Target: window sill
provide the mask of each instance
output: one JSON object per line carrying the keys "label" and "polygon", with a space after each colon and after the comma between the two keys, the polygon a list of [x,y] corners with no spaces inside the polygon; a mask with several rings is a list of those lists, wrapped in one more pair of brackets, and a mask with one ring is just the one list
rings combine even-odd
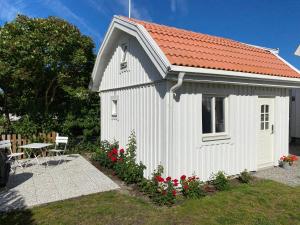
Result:
{"label": "window sill", "polygon": [[203,135],[202,140],[204,142],[210,141],[225,140],[230,139],[230,136],[228,134],[224,133],[219,133],[221,134],[209,134]]}
{"label": "window sill", "polygon": [[111,116],[111,119],[114,120],[118,120],[118,117],[116,116]]}

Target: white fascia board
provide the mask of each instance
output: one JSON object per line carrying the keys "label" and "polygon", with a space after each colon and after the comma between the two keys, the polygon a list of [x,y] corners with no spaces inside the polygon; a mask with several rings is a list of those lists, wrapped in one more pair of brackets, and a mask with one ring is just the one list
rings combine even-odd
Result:
{"label": "white fascia board", "polygon": [[[172,65],[169,72],[174,72],[178,73],[181,72],[185,72],[189,74],[198,75],[204,76],[207,78],[210,76],[216,78],[214,79],[221,78],[223,83],[229,82],[227,83],[231,83],[233,82],[241,84],[246,83],[247,85],[247,80],[252,80],[251,83],[253,83],[253,81],[259,85],[268,86],[274,86],[271,82],[276,82],[276,86],[289,87],[296,88],[300,88],[300,79],[298,78],[291,78],[274,76],[268,75],[248,73],[231,71],[211,69],[199,68],[194,67],[176,66]],[[233,81],[233,79],[240,80],[237,82],[238,81]],[[270,85],[268,85],[268,83],[270,81]]]}
{"label": "white fascia board", "polygon": [[103,41],[97,56],[95,64],[93,69],[92,76],[92,81],[90,84],[90,89],[93,91],[99,91],[100,82],[95,85],[94,82],[98,73],[100,69],[101,71],[100,64],[100,60],[104,55],[104,51],[107,44],[113,33],[114,29],[118,29],[123,31],[137,38],[138,41],[141,45],[164,79],[165,75],[166,76],[171,64],[170,63],[162,51],[144,27],[134,22],[129,21],[121,17],[115,16],[112,21]]}
{"label": "white fascia board", "polygon": [[282,61],[292,69],[298,73],[300,74],[300,71],[295,67],[288,62],[280,56],[279,55],[272,52],[278,59]]}

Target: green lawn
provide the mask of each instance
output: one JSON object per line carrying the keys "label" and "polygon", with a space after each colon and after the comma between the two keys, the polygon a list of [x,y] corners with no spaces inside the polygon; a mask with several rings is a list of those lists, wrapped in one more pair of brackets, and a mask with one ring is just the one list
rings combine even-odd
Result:
{"label": "green lawn", "polygon": [[91,195],[69,200],[53,203],[23,211],[0,215],[0,224],[8,225],[13,224],[74,224],[137,224],[210,224],[268,224],[272,225],[279,224],[300,224],[300,188],[293,188],[270,181],[259,181],[252,185],[240,185],[234,188],[230,191],[222,192],[196,200],[188,200],[174,207],[169,208],[165,207],[158,207],[139,198],[133,197],[117,192],[109,192]]}

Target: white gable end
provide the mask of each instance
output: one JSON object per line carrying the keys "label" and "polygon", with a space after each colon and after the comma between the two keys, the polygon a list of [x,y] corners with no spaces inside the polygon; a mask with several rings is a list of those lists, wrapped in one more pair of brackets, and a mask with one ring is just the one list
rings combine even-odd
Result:
{"label": "white gable end", "polygon": [[114,46],[111,50],[111,54],[106,65],[105,64],[99,91],[114,89],[136,85],[154,82],[163,79],[159,72],[135,37],[124,33],[117,38]]}

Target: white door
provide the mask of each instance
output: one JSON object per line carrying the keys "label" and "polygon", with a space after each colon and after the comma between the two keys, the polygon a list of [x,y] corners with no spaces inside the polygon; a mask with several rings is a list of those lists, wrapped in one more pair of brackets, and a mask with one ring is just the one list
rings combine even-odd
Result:
{"label": "white door", "polygon": [[258,136],[258,168],[262,168],[266,167],[273,166],[274,162],[273,155],[274,151],[273,147],[274,125],[274,98],[258,98],[258,117],[259,121]]}

